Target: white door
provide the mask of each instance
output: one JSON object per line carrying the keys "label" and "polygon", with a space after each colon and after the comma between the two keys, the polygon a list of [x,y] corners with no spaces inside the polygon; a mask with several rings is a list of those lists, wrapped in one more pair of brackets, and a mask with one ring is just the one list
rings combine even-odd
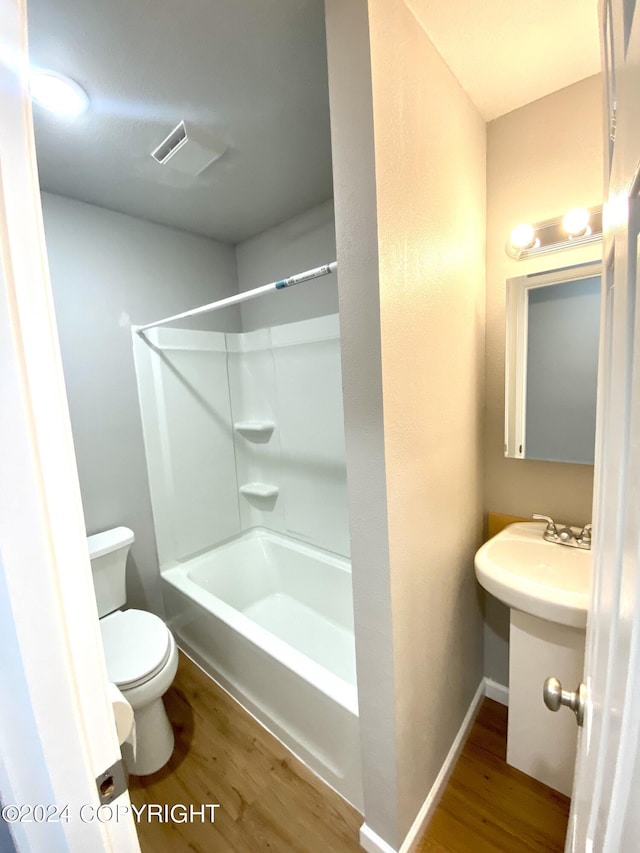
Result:
{"label": "white door", "polygon": [[113,811],[100,807],[97,779],[120,759],[118,740],[107,690],[106,673],[90,571],[80,497],[46,260],[30,105],[27,95],[27,36],[25,0],[0,0],[0,679],[0,796],[3,818],[19,851],[47,852],[140,851],[126,791],[113,803]]}
{"label": "white door", "polygon": [[602,0],[600,11],[606,112],[605,166],[604,299],[600,364],[594,507],[594,580],[588,625],[585,670],[587,701],[585,724],[580,736],[567,850],[621,853],[640,851],[640,298],[638,283],[640,264],[640,17],[635,0]]}

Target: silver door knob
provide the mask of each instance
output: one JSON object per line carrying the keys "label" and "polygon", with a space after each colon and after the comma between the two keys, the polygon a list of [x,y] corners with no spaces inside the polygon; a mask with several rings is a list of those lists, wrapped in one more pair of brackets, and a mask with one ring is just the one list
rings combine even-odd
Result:
{"label": "silver door knob", "polygon": [[573,710],[576,716],[578,726],[583,726],[586,703],[586,686],[582,681],[578,686],[575,692],[564,691],[560,682],[556,677],[550,677],[545,680],[543,688],[543,697],[546,707],[552,711],[557,712],[563,704]]}

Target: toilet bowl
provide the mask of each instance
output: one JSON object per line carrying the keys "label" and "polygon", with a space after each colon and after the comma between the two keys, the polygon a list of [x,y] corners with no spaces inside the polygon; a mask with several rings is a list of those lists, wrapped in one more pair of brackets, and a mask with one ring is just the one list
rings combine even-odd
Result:
{"label": "toilet bowl", "polygon": [[122,754],[130,774],[145,775],[156,772],[170,759],[174,746],[174,735],[161,698],[174,680],[178,663],[178,648],[171,633],[160,617],[148,612],[134,609],[121,610],[126,601],[125,572],[127,553],[135,537],[129,528],[121,527],[87,537],[105,657],[109,680],[115,684],[133,709],[135,725],[135,750],[129,742],[122,745]]}
{"label": "toilet bowl", "polygon": [[122,752],[128,771],[135,775],[145,775],[157,772],[169,759],[174,749],[174,734],[166,714],[162,698],[175,678],[178,662],[178,649],[172,634],[159,617],[144,611],[131,609],[124,611],[116,611],[100,619],[100,626],[109,680],[115,684],[133,709],[135,725],[135,751],[130,743],[123,744]]}

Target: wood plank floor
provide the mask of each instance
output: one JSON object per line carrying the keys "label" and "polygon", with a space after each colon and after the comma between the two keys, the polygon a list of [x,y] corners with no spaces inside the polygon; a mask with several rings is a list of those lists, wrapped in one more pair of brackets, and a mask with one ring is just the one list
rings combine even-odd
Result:
{"label": "wood plank floor", "polygon": [[492,700],[485,699],[440,803],[418,849],[418,853],[525,853],[563,851],[567,827],[570,802],[568,798],[506,764],[507,708]]}
{"label": "wood plank floor", "polygon": [[178,672],[172,687],[165,696],[165,704],[176,735],[176,747],[168,766],[154,775],[130,778],[130,799],[138,807],[145,803],[196,805],[219,802],[214,823],[165,823],[140,821],[138,831],[143,853],[258,853],[265,850],[274,853],[309,853],[335,851],[357,853],[360,849],[357,838],[362,819],[359,813],[325,785],[185,656],[181,653]]}
{"label": "wood plank floor", "polygon": [[[163,823],[141,819],[137,826],[143,853],[330,853],[357,853],[361,815],[324,784],[236,704],[190,660],[181,654],[177,678],[164,699],[176,736],[176,749],[167,767],[152,776],[130,778],[130,798],[138,808],[145,803],[193,806],[219,802],[214,822]],[[568,800],[505,764],[506,708],[486,699],[432,822],[420,844],[419,853],[512,853],[562,850],[568,814]]]}

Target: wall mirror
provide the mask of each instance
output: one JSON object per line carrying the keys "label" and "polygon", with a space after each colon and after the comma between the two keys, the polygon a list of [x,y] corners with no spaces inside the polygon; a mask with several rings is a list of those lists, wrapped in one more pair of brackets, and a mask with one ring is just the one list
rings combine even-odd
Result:
{"label": "wall mirror", "polygon": [[507,281],[506,308],[505,433],[505,456],[512,458],[594,464],[594,455],[601,288],[601,265],[600,261],[591,263],[517,277]]}

